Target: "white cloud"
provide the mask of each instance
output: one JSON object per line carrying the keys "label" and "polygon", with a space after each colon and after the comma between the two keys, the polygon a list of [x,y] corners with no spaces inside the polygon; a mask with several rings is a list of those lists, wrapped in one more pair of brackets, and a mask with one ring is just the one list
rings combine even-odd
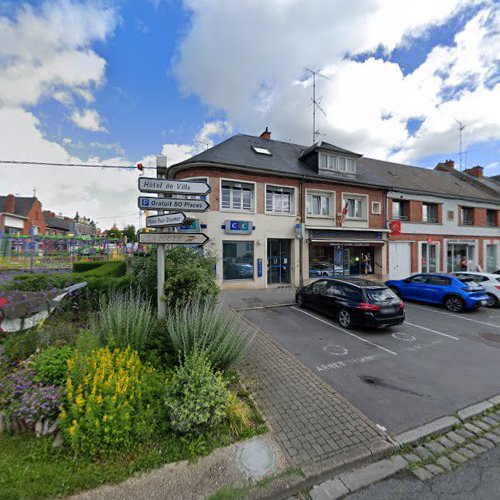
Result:
{"label": "white cloud", "polygon": [[[174,65],[182,90],[198,94],[210,108],[225,111],[230,122],[249,133],[258,134],[268,124],[275,138],[310,144],[312,132],[310,102],[312,81],[305,68],[320,69],[329,79],[318,78],[316,88],[327,117],[318,112],[317,123],[325,139],[369,156],[410,161],[435,153],[456,152],[457,146],[456,117],[467,123],[466,136],[470,144],[500,138],[500,131],[492,111],[498,107],[498,57],[500,51],[498,10],[489,1],[428,0],[412,2],[386,0],[330,1],[313,0],[306,3],[289,0],[271,2],[260,0],[237,5],[229,0],[186,0],[185,4],[192,14],[190,29],[181,44]],[[394,48],[414,44],[417,37],[426,37],[431,27],[447,22],[460,12],[471,17],[450,46],[437,46],[429,54],[425,61],[410,74],[405,74],[397,63],[374,58],[356,60],[352,57],[381,48],[388,55]],[[418,133],[408,132],[409,119],[418,119],[423,122]],[[475,15],[467,8],[472,5],[479,6]]]}
{"label": "white cloud", "polygon": [[101,124],[101,119],[98,112],[92,109],[85,109],[81,111],[75,110],[71,116],[72,121],[81,128],[94,132],[107,131]]}

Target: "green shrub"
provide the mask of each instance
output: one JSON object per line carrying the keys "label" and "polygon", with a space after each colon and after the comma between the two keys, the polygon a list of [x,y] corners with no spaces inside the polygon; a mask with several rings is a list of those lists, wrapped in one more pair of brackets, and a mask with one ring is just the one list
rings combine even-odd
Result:
{"label": "green shrub", "polygon": [[125,261],[109,261],[102,264],[96,268],[85,271],[80,274],[84,276],[111,277],[123,277],[126,273],[127,266]]}
{"label": "green shrub", "polygon": [[88,356],[77,356],[68,360],[68,378],[66,386],[66,400],[60,414],[61,428],[67,441],[75,451],[90,455],[102,455],[112,450],[127,450],[150,439],[154,434],[163,418],[160,401],[163,384],[162,378],[153,368],[142,365],[137,353],[129,349],[112,351],[105,347]]}
{"label": "green shrub", "polygon": [[32,366],[36,373],[35,381],[50,385],[64,385],[67,377],[67,361],[74,355],[75,351],[71,346],[57,347],[52,346],[45,349],[38,354],[33,361]]}
{"label": "green shrub", "polygon": [[72,269],[73,273],[81,273],[95,269],[99,267],[105,263],[107,261],[97,261],[93,262],[77,262],[73,264]]}
{"label": "green shrub", "polygon": [[23,274],[15,275],[10,282],[0,287],[5,290],[12,290],[30,292],[36,292],[48,290],[53,288],[62,289],[74,283],[75,281],[71,274],[47,273],[32,273],[28,274]]}
{"label": "green shrub", "polygon": [[171,381],[167,384],[165,404],[170,421],[171,428],[180,433],[187,433],[200,434],[221,424],[225,418],[229,394],[221,374],[213,372],[212,367],[206,355],[202,352],[193,352],[186,357],[182,365],[177,368]]}
{"label": "green shrub", "polygon": [[96,276],[84,276],[82,273],[77,275],[74,275],[77,282],[81,282],[85,281],[87,285],[78,295],[78,305],[82,313],[98,310],[102,296],[121,291],[124,292],[129,289],[131,282],[131,276],[114,277],[104,276],[100,277]]}
{"label": "green shrub", "polygon": [[250,427],[252,423],[250,407],[234,393],[230,391],[226,411],[226,415],[229,425],[230,430],[234,435],[238,435]]}
{"label": "green shrub", "polygon": [[234,312],[224,305],[218,303],[215,299],[205,300],[193,300],[188,307],[169,307],[167,311],[167,320],[164,327],[167,331],[174,352],[178,357],[183,358],[191,352],[205,352],[212,366],[216,369],[226,370],[239,362],[244,356],[253,338],[253,330]]}
{"label": "green shrub", "polygon": [[156,324],[155,314],[150,303],[140,291],[130,289],[125,292],[117,291],[113,292],[107,297],[101,296],[100,309],[91,324],[91,328],[99,339],[102,345],[124,349],[128,346],[142,353],[145,349],[148,338]]}

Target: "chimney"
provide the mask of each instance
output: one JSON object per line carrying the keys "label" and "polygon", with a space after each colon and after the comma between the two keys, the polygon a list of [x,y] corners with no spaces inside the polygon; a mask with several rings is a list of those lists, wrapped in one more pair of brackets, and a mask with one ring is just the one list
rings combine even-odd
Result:
{"label": "chimney", "polygon": [[5,209],[7,213],[11,213],[14,214],[15,212],[15,198],[13,194],[8,194],[6,198],[6,202]]}
{"label": "chimney", "polygon": [[464,170],[463,172],[474,176],[478,178],[482,178],[483,176],[483,167],[482,167],[478,165],[468,169]]}
{"label": "chimney", "polygon": [[446,171],[449,172],[450,170],[454,170],[454,161],[450,159],[448,159],[444,161],[446,162],[440,162],[435,166],[434,170],[442,171]]}
{"label": "chimney", "polygon": [[269,131],[267,125],[265,131],[259,136],[262,138],[269,140],[271,139],[271,132]]}

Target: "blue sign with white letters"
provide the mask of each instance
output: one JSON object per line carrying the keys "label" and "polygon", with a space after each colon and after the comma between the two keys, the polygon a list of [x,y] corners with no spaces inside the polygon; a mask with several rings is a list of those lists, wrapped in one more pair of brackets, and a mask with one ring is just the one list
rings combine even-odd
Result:
{"label": "blue sign with white letters", "polygon": [[253,229],[253,222],[251,221],[225,220],[225,234],[251,234]]}
{"label": "blue sign with white letters", "polygon": [[258,277],[262,277],[262,258],[258,258],[257,261],[257,269]]}

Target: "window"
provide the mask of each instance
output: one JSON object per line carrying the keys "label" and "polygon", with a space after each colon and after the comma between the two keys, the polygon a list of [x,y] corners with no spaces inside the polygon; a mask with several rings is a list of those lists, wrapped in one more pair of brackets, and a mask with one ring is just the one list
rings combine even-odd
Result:
{"label": "window", "polygon": [[261,154],[267,155],[271,155],[271,153],[268,149],[254,146],[252,146],[252,148],[256,153]]}
{"label": "window", "polygon": [[497,211],[493,209],[487,209],[486,214],[486,218],[487,226],[492,227],[496,227],[497,225]]}
{"label": "window", "polygon": [[408,279],[408,282],[414,284],[423,284],[427,283],[427,277],[423,275],[418,275]]}
{"label": "window", "polygon": [[430,285],[445,286],[449,286],[451,283],[451,279],[439,276],[429,276],[427,279],[427,283]]}
{"label": "window", "polygon": [[381,214],[381,202],[377,202],[376,201],[372,202],[372,214]]}
{"label": "window", "polygon": [[447,218],[449,221],[453,221],[454,219],[454,211],[452,210],[448,210],[447,214]]}
{"label": "window", "polygon": [[314,283],[311,285],[311,289],[312,293],[317,294],[324,294],[326,290],[327,285],[327,281],[322,280],[324,281],[318,281]]}
{"label": "window", "polygon": [[469,207],[462,207],[461,210],[461,220],[462,224],[467,225],[472,225],[473,223],[473,208]]}
{"label": "window", "polygon": [[252,184],[241,183],[230,181],[222,181],[221,186],[221,205],[222,209],[228,209],[244,211],[253,211],[254,203],[254,185]]}
{"label": "window", "polygon": [[428,223],[436,223],[437,221],[437,205],[433,203],[423,203],[422,208],[422,221]]}
{"label": "window", "polygon": [[307,193],[307,214],[317,216],[326,216],[326,217],[331,215],[332,201],[332,196],[327,194],[313,193]]}
{"label": "window", "polygon": [[408,203],[407,201],[397,200],[393,200],[392,207],[392,218],[395,220],[408,220]]}
{"label": "window", "polygon": [[253,242],[223,242],[223,280],[244,279],[253,279],[254,275],[254,254]]}
{"label": "window", "polygon": [[325,170],[335,171],[344,173],[345,172],[354,174],[356,170],[355,160],[351,158],[342,157],[331,155],[324,153],[319,153],[319,168]]}
{"label": "window", "polygon": [[345,202],[347,206],[347,218],[356,219],[362,219],[365,215],[365,206],[364,208],[365,199],[361,197],[349,196],[344,198]]}
{"label": "window", "polygon": [[294,189],[292,188],[275,186],[266,186],[266,212],[278,214],[294,214]]}

